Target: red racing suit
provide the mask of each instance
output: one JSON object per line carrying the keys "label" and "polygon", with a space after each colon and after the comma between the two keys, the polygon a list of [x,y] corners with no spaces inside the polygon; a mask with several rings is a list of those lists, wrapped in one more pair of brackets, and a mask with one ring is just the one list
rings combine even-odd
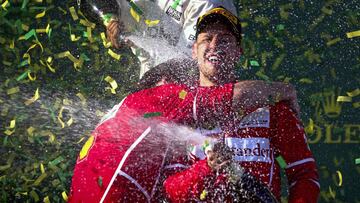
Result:
{"label": "red racing suit", "polygon": [[[319,179],[314,159],[308,146],[304,130],[299,120],[294,113],[283,101],[274,105],[252,109],[245,112],[245,116],[235,118],[230,115],[223,115],[223,117],[228,117],[228,127],[225,142],[231,149],[233,153],[233,160],[238,163],[247,171],[259,180],[267,185],[279,201],[281,188],[280,183],[280,167],[275,158],[280,156],[286,163],[285,171],[288,179],[289,187],[289,203],[313,202],[317,202],[320,186],[318,180]],[[198,199],[205,188],[205,180],[209,180],[209,177],[215,176],[206,161],[204,152],[195,146],[190,157],[196,157],[200,160],[188,169],[171,176],[164,183],[165,190],[168,198],[175,202],[185,202],[191,199]],[[196,114],[203,114],[199,110]],[[206,99],[211,101],[211,97]]]}
{"label": "red racing suit", "polygon": [[[178,148],[171,146],[173,150],[169,150],[169,143],[166,137],[162,137],[156,127],[170,122],[168,121],[189,125],[193,123],[192,113],[195,89],[179,85],[169,84],[137,92],[128,96],[111,110],[98,125],[81,151],[76,163],[72,180],[69,202],[158,202],[162,195],[162,189],[161,174],[172,173],[184,168],[188,162],[184,159],[186,152],[178,154]],[[210,88],[214,94],[225,92],[224,88],[230,89],[231,86]],[[166,154],[172,154],[165,163]]]}

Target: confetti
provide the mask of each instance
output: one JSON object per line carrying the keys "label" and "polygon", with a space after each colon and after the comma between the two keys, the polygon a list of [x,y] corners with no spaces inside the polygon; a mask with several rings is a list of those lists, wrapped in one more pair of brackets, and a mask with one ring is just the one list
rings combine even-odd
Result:
{"label": "confetti", "polygon": [[139,23],[140,21],[140,15],[132,8],[130,8],[130,13],[131,15],[136,21],[137,22]]}
{"label": "confetti", "polygon": [[109,48],[107,53],[115,59],[118,60],[120,60],[121,56],[122,55],[117,54],[110,49]]}
{"label": "confetti", "polygon": [[44,10],[44,11],[36,15],[35,18],[38,18],[36,19],[44,17],[46,13],[46,10]]}
{"label": "confetti", "polygon": [[7,94],[10,95],[15,94],[19,92],[20,92],[20,90],[18,86],[16,87],[14,87],[7,90]]}
{"label": "confetti", "polygon": [[333,45],[342,40],[341,39],[341,38],[338,37],[338,38],[333,39],[327,42],[326,45],[329,46]]}
{"label": "confetti", "polygon": [[107,76],[105,79],[105,81],[109,83],[111,87],[111,90],[112,94],[116,94],[116,91],[115,91],[118,87],[117,83],[111,76]]}
{"label": "confetti", "polygon": [[339,187],[342,186],[343,181],[341,172],[337,170],[336,172],[339,178],[339,182],[338,185]]}
{"label": "confetti", "polygon": [[70,52],[71,51],[66,51],[55,55],[55,58],[62,58],[66,57],[74,63],[74,68],[77,69],[81,67],[82,67],[83,63],[84,62],[80,59],[75,58]]}
{"label": "confetti", "polygon": [[35,181],[33,184],[34,186],[38,186],[47,176],[47,173],[42,173]]}
{"label": "confetti", "polygon": [[41,162],[40,167],[41,173],[44,174],[45,173],[45,169],[43,164]]}
{"label": "confetti", "polygon": [[187,94],[188,93],[184,90],[181,90],[179,93],[179,98],[181,99],[185,99],[185,98]]}
{"label": "confetti", "polygon": [[276,156],[276,159],[281,168],[284,168],[282,169],[286,168],[287,165],[283,157],[282,156],[278,156],[277,158]]}
{"label": "confetti", "polygon": [[142,15],[143,13],[143,11],[135,4],[134,0],[129,0],[131,1],[128,1],[130,5],[132,10],[134,11],[132,12],[136,12],[138,15]]}
{"label": "confetti", "polygon": [[154,117],[161,116],[161,112],[153,112],[149,113],[146,113],[142,116],[145,118],[149,118]]}
{"label": "confetti", "polygon": [[97,182],[99,187],[102,188],[103,186],[103,179],[100,175],[98,178],[98,181]]}
{"label": "confetti", "polygon": [[50,203],[49,197],[47,195],[43,200],[44,203]]}
{"label": "confetti", "polygon": [[356,165],[360,164],[360,158],[356,158],[358,159],[355,159],[355,163]]}
{"label": "confetti", "polygon": [[37,100],[38,100],[40,96],[39,95],[39,88],[37,88],[34,95],[31,99],[29,99],[24,102],[27,106],[33,103]]}
{"label": "confetti", "polygon": [[68,197],[65,191],[63,191],[62,194],[63,199],[66,203],[68,201]]}
{"label": "confetti", "polygon": [[347,95],[350,97],[355,97],[359,95],[360,95],[360,89],[358,88],[350,92],[347,92]]}
{"label": "confetti", "polygon": [[93,23],[87,20],[81,19],[80,20],[80,24],[81,24],[87,27],[92,27],[90,28],[94,29],[96,25]]}
{"label": "confetti", "polygon": [[79,159],[81,160],[86,157],[89,152],[89,151],[93,145],[95,138],[95,137],[91,135],[83,146],[79,154]]}
{"label": "confetti", "polygon": [[359,37],[360,35],[360,30],[356,31],[346,33],[347,37],[350,38]]}
{"label": "confetti", "polygon": [[8,0],[6,0],[1,4],[3,5],[1,5],[4,10],[6,10],[6,7],[10,6],[9,5],[9,4]]}
{"label": "confetti", "polygon": [[205,199],[207,195],[207,191],[205,190],[204,189],[200,195],[200,200],[203,200],[201,201],[205,200]]}
{"label": "confetti", "polygon": [[72,6],[73,7],[69,7],[69,10],[73,20],[75,21],[79,19],[79,18],[76,12],[74,7]]}
{"label": "confetti", "polygon": [[355,108],[359,108],[360,106],[360,102],[356,102],[354,103],[353,104],[354,109]]}
{"label": "confetti", "polygon": [[330,185],[329,187],[329,193],[332,198],[335,199],[336,195],[336,194],[332,189]]}
{"label": "confetti", "polygon": [[352,102],[352,97],[344,96],[338,96],[336,101],[339,102]]}
{"label": "confetti", "polygon": [[250,65],[253,66],[260,66],[258,62],[254,60],[250,60]]}
{"label": "confetti", "polygon": [[145,23],[150,27],[156,26],[160,21],[161,20],[145,20]]}

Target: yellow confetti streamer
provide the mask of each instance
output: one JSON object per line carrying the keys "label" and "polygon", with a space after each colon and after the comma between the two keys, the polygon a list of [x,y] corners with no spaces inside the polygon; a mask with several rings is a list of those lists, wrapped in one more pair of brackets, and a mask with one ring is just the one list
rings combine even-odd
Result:
{"label": "yellow confetti streamer", "polygon": [[18,86],[16,87],[12,87],[14,88],[7,89],[7,94],[9,95],[14,94],[20,92],[20,90]]}
{"label": "yellow confetti streamer", "polygon": [[76,94],[77,98],[78,96],[81,101],[84,106],[86,103],[86,99],[80,92]]}
{"label": "yellow confetti streamer", "polygon": [[70,37],[71,41],[78,41],[81,37],[82,36],[76,37],[76,35],[75,34],[71,34]]}
{"label": "yellow confetti streamer", "polygon": [[339,178],[339,182],[338,185],[339,187],[342,186],[343,181],[341,172],[338,170],[336,172]]}
{"label": "yellow confetti streamer", "polygon": [[27,58],[27,63],[30,64],[31,64],[31,58],[29,53],[25,53],[23,56],[23,58]]}
{"label": "yellow confetti streamer", "polygon": [[307,84],[309,84],[313,83],[313,81],[307,78],[303,78],[299,80],[299,82]]}
{"label": "yellow confetti streamer", "polygon": [[360,30],[356,31],[346,33],[347,37],[350,38],[359,37],[360,35]]}
{"label": "yellow confetti streamer", "polygon": [[32,81],[36,80],[36,76],[32,77],[31,72],[32,71],[28,71],[27,74],[29,79]]}
{"label": "yellow confetti streamer", "polygon": [[33,132],[35,131],[35,128],[31,126],[27,129],[27,131],[28,135],[33,136]]}
{"label": "yellow confetti streamer", "polygon": [[83,63],[83,60],[78,59],[73,56],[70,52],[71,51],[66,51],[55,55],[55,58],[62,58],[66,57],[74,63],[74,68],[76,69],[81,67]]}
{"label": "yellow confetti streamer", "polygon": [[326,45],[329,46],[333,45],[342,40],[341,39],[340,37],[333,39],[327,42]]}
{"label": "yellow confetti streamer", "polygon": [[351,102],[352,101],[352,97],[344,96],[338,96],[337,98],[337,102]]}
{"label": "yellow confetti streamer", "polygon": [[111,46],[111,42],[107,41],[107,39],[104,32],[101,32],[100,36],[101,36],[102,41],[105,48],[109,48]]}
{"label": "yellow confetti streamer", "polygon": [[130,8],[130,13],[133,18],[139,23],[140,21],[140,15],[132,8]]}
{"label": "yellow confetti streamer", "polygon": [[24,31],[28,31],[29,30],[29,26],[25,24],[22,24],[21,26]]}
{"label": "yellow confetti streamer", "polygon": [[81,24],[87,27],[92,27],[90,28],[94,29],[96,25],[93,23],[87,20],[81,19],[80,20],[80,24]]}
{"label": "yellow confetti streamer", "polygon": [[329,187],[329,193],[332,198],[335,199],[336,193],[334,192],[330,186]]}
{"label": "yellow confetti streamer", "polygon": [[69,10],[73,20],[75,21],[79,19],[79,18],[74,7],[73,6],[69,8]]}
{"label": "yellow confetti streamer", "polygon": [[6,0],[6,1],[1,4],[3,5],[1,5],[4,10],[8,10],[6,8],[9,4],[8,0]]}
{"label": "yellow confetti streamer", "polygon": [[65,202],[69,201],[68,200],[68,197],[65,191],[63,191],[62,194],[62,196]]}
{"label": "yellow confetti streamer", "polygon": [[82,137],[77,143],[78,144],[82,142],[85,138],[86,137]]}
{"label": "yellow confetti streamer", "polygon": [[35,18],[38,18],[36,19],[44,17],[46,13],[46,10],[44,10],[44,11],[36,15]]}
{"label": "yellow confetti streamer", "polygon": [[40,175],[35,181],[33,185],[36,186],[37,186],[47,177],[47,173],[44,173]]}
{"label": "yellow confetti streamer", "polygon": [[92,37],[92,31],[91,27],[87,27],[87,37],[90,42],[94,42],[94,39]]}
{"label": "yellow confetti streamer", "polygon": [[16,124],[16,120],[14,119],[10,121],[10,124],[8,128],[12,129],[15,128]]}
{"label": "yellow confetti streamer", "polygon": [[179,98],[181,99],[185,99],[185,98],[187,94],[188,93],[184,90],[183,90],[179,92]]}
{"label": "yellow confetti streamer", "polygon": [[44,203],[50,203],[49,197],[47,195],[43,200]]}
{"label": "yellow confetti streamer", "polygon": [[28,99],[28,100],[24,102],[27,106],[33,103],[37,100],[38,100],[40,96],[39,95],[39,88],[37,88],[34,95],[31,99]]}
{"label": "yellow confetti streamer", "polygon": [[149,19],[145,20],[145,23],[150,27],[156,26],[160,21],[161,20],[147,20]]}
{"label": "yellow confetti streamer", "polygon": [[15,44],[14,40],[11,40],[10,43],[9,47],[10,49],[14,49],[15,48]]}
{"label": "yellow confetti streamer", "polygon": [[88,153],[90,149],[93,144],[95,137],[92,135],[91,135],[82,148],[80,152],[79,157],[80,160],[84,158]]}
{"label": "yellow confetti streamer", "polygon": [[65,126],[65,124],[62,120],[62,116],[63,118],[62,114],[64,107],[60,107],[62,108],[60,110],[57,118],[60,123],[62,128],[66,127]]}
{"label": "yellow confetti streamer", "polygon": [[122,55],[117,54],[110,49],[108,49],[108,54],[117,60],[120,60],[121,56]]}
{"label": "yellow confetti streamer", "polygon": [[105,79],[105,81],[107,81],[111,86],[111,90],[112,94],[116,94],[116,91],[115,91],[118,87],[117,83],[111,76],[107,76]]}
{"label": "yellow confetti streamer", "polygon": [[73,118],[72,117],[65,123],[69,126],[71,126],[73,122]]}
{"label": "yellow confetti streamer", "polygon": [[355,97],[359,95],[360,95],[360,89],[358,88],[350,92],[347,92],[347,95],[350,97]]}
{"label": "yellow confetti streamer", "polygon": [[46,33],[46,29],[40,28],[42,29],[36,29],[36,33]]}
{"label": "yellow confetti streamer", "polygon": [[40,167],[41,173],[44,174],[45,173],[45,169],[43,164],[41,162]]}

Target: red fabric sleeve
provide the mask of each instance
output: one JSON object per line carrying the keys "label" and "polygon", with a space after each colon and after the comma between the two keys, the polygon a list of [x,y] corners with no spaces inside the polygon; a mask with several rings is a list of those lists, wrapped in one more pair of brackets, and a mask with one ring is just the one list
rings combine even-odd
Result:
{"label": "red fabric sleeve", "polygon": [[189,168],[183,171],[171,176],[166,179],[163,185],[165,189],[166,195],[172,202],[185,202],[191,199],[198,199],[201,193],[205,187],[205,178],[213,174],[210,167],[208,165],[206,160],[200,160]]}
{"label": "red fabric sleeve", "polygon": [[276,131],[273,140],[278,151],[285,161],[287,165],[285,169],[288,180],[290,193],[289,196],[289,203],[299,203],[304,202],[308,203],[317,202],[320,190],[319,178],[314,158],[307,143],[307,139],[304,130],[300,121],[292,110],[284,103],[280,102],[275,106],[273,114],[277,118],[273,119]]}

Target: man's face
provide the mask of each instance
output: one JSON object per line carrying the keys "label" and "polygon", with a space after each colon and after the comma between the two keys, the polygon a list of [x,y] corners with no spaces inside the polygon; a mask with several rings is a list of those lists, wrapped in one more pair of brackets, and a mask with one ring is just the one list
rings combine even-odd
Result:
{"label": "man's face", "polygon": [[[232,82],[234,76],[233,69],[241,54],[241,48],[232,32],[228,28],[228,27],[220,23],[214,23],[209,25],[199,34],[197,39],[194,44],[192,52],[193,58],[198,61],[200,76],[200,84],[208,86],[223,84],[228,82]],[[208,81],[207,85],[206,83],[201,84],[203,80],[204,81]]]}

